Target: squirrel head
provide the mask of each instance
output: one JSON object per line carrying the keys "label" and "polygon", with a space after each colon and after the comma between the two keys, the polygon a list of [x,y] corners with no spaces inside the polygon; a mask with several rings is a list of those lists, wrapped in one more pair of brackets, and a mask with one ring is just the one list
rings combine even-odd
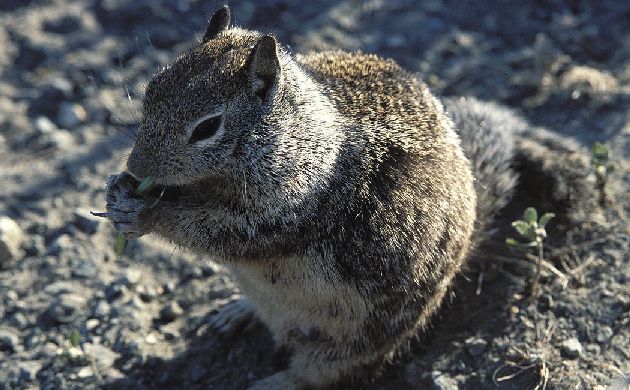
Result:
{"label": "squirrel head", "polygon": [[[143,113],[135,144],[127,162],[128,171],[138,178],[152,176],[158,184],[165,186],[196,186],[219,182],[231,186],[254,187],[269,198],[298,200],[309,192],[333,165],[339,144],[338,115],[332,104],[292,56],[285,51],[273,36],[229,26],[230,12],[226,6],[214,12],[200,44],[176,58],[172,64],[159,71],[149,83],[143,103]],[[199,194],[205,191],[194,188]]]}

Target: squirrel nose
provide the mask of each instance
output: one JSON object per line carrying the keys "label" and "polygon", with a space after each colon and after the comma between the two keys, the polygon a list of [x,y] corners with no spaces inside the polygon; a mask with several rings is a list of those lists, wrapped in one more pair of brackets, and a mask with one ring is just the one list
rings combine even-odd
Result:
{"label": "squirrel nose", "polygon": [[136,178],[143,178],[149,176],[148,169],[148,165],[145,158],[141,156],[141,154],[137,152],[136,148],[133,148],[131,153],[128,158],[126,163],[128,172]]}

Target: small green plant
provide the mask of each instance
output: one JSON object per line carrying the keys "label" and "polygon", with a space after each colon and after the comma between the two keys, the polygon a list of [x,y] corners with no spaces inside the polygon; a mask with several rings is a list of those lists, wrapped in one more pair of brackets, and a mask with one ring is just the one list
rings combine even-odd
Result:
{"label": "small green plant", "polygon": [[523,250],[531,248],[537,248],[537,256],[536,273],[532,282],[531,289],[531,294],[534,295],[537,293],[539,279],[543,260],[544,261],[543,242],[547,235],[545,228],[548,223],[555,215],[552,213],[546,213],[539,218],[537,210],[532,207],[527,207],[523,213],[523,219],[512,222],[512,225],[521,236],[527,239],[527,242],[520,242],[513,238],[506,238],[506,244]]}
{"label": "small green plant", "polygon": [[591,163],[595,171],[596,185],[600,195],[599,201],[601,206],[605,206],[609,201],[609,195],[607,185],[609,175],[614,169],[614,168],[609,159],[609,151],[607,145],[597,142],[592,146]]}
{"label": "small green plant", "polygon": [[78,348],[80,344],[80,341],[81,337],[79,332],[75,329],[73,329],[69,334],[69,340],[72,346],[73,347]]}
{"label": "small green plant", "polygon": [[[151,191],[155,185],[155,179],[149,175],[148,177],[144,178],[134,192],[134,195],[141,196]],[[115,253],[119,256],[123,255],[127,240],[122,232],[118,232],[116,238],[114,247]]]}

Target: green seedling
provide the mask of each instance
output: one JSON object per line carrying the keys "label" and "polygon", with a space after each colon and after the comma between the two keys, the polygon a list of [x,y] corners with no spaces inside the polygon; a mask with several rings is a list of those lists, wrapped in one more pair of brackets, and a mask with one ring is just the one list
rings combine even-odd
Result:
{"label": "green seedling", "polygon": [[[134,196],[141,196],[151,191],[155,185],[155,179],[151,176],[144,178],[134,192]],[[122,232],[118,232],[116,238],[114,247],[115,253],[119,256],[123,255],[127,240]]]}
{"label": "green seedling", "polygon": [[599,203],[603,206],[608,203],[609,197],[607,185],[609,174],[614,170],[614,166],[610,163],[609,156],[609,151],[607,145],[597,142],[592,146],[591,163],[595,171],[596,185],[600,195]]}
{"label": "green seedling", "polygon": [[80,333],[75,329],[74,329],[70,332],[69,336],[69,340],[72,346],[78,348],[80,344]]}
{"label": "green seedling", "polygon": [[543,242],[547,235],[545,228],[548,223],[555,215],[552,213],[546,213],[539,218],[537,210],[532,207],[528,207],[523,214],[523,219],[512,222],[512,225],[519,234],[527,240],[526,242],[520,242],[513,238],[506,238],[506,245],[518,248],[522,250],[527,250],[530,248],[536,248],[538,256],[537,262],[536,273],[532,282],[531,291],[532,295],[536,295],[543,259],[544,261]]}

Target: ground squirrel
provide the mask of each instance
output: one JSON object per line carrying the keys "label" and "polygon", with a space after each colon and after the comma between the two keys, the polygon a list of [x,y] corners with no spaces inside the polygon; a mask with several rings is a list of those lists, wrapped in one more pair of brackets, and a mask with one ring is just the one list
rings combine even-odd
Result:
{"label": "ground squirrel", "polygon": [[[496,211],[508,202],[517,181],[516,158],[540,160],[550,147],[558,147],[573,157],[577,148],[542,130],[534,130],[507,110],[471,99],[444,100],[448,112],[417,76],[400,68],[394,61],[367,54],[332,51],[292,56],[273,36],[230,26],[230,10],[225,6],[214,13],[202,41],[154,76],[145,93],[142,120],[127,164],[128,172],[110,177],[106,197],[108,218],[129,238],[153,232],[183,247],[200,252],[230,268],[257,316],[269,327],[277,345],[286,345],[293,354],[288,369],[254,383],[251,388],[285,389],[326,386],[365,375],[365,368],[377,369],[423,328],[442,301],[455,276]],[[159,186],[142,198],[132,193],[139,180],[151,175]],[[555,197],[571,199],[575,191],[558,185]]]}

